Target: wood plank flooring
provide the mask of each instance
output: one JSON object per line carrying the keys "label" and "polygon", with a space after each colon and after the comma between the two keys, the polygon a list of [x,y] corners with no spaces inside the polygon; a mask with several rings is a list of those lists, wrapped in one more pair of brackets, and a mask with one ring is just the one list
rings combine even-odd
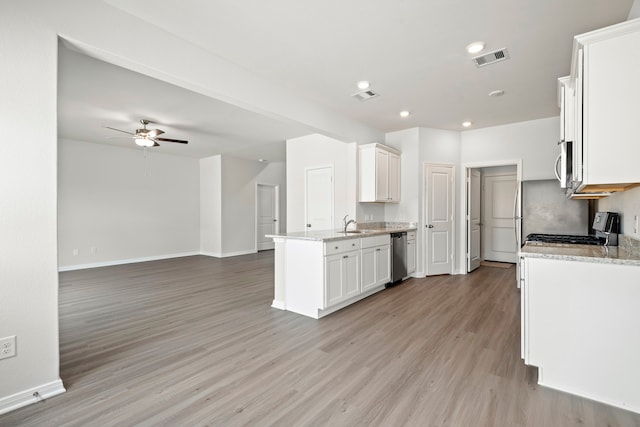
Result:
{"label": "wood plank flooring", "polygon": [[200,256],[60,273],[61,374],[67,393],[0,417],[0,426],[472,426],[640,426],[640,415],[537,386],[535,369],[525,367],[519,357],[519,293],[513,284],[515,270],[482,267],[468,276],[442,276],[410,280],[318,321],[270,307],[273,297],[273,251],[251,255],[222,259]]}

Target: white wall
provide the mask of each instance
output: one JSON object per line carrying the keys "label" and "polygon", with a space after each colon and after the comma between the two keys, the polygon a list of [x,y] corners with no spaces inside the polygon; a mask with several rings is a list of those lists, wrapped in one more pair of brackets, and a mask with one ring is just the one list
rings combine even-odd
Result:
{"label": "white wall", "polygon": [[[280,212],[286,211],[286,172],[284,162],[264,163],[253,160],[240,159],[228,156],[219,155],[206,158],[200,160],[201,193],[200,198],[201,220],[200,247],[203,254],[218,257],[225,257],[256,252],[256,184],[278,185],[280,189]],[[280,222],[282,227],[286,227],[286,214],[281,214]]]}
{"label": "white wall", "polygon": [[221,230],[222,222],[222,192],[221,169],[221,155],[200,159],[200,251],[204,254],[222,254],[222,234]]}
{"label": "white wall", "polygon": [[305,231],[305,169],[311,167],[332,165],[334,172],[334,228],[339,228],[343,217],[348,214],[352,218],[356,218],[356,204],[357,168],[356,161],[357,147],[355,143],[345,143],[323,135],[314,134],[303,137],[287,140],[286,149],[287,162],[286,166],[287,204],[287,232]]}
{"label": "white wall", "polygon": [[0,295],[0,337],[18,334],[18,356],[0,363],[0,410],[36,401],[31,395],[36,387],[46,397],[43,387],[59,382],[57,275],[57,111],[57,59],[58,35],[72,42],[84,52],[101,59],[271,117],[293,121],[347,140],[368,141],[383,137],[381,133],[311,103],[151,24],[129,15],[101,0],[61,0],[56,2],[30,1],[5,3],[0,14],[0,49],[3,65],[0,70],[0,123],[5,143],[0,144],[0,177],[3,183],[0,198]]}
{"label": "white wall", "polygon": [[[143,149],[129,149],[62,139],[59,143],[58,163],[58,254],[61,270],[80,268],[199,253],[199,186],[198,159],[162,154],[149,150],[145,159]],[[73,250],[78,249],[78,255],[74,257]]]}
{"label": "white wall", "polygon": [[382,204],[384,207],[384,219],[388,221],[417,222],[419,219],[421,195],[419,191],[420,185],[420,177],[421,175],[419,150],[420,152],[419,136],[420,128],[413,128],[386,134],[385,144],[391,147],[398,149],[401,153],[401,188],[400,203],[388,203]]}
{"label": "white wall", "polygon": [[23,4],[10,3],[18,10],[10,10],[9,4],[3,3],[0,19],[0,49],[3,65],[0,69],[0,125],[3,137],[0,149],[0,247],[0,337],[17,335],[17,357],[0,361],[0,413],[16,401],[18,405],[31,397],[33,388],[52,385],[62,392],[59,378],[58,323],[57,196],[56,168],[57,156],[56,92],[57,84],[57,39],[53,28],[35,30],[30,14],[16,12],[24,8]]}
{"label": "white wall", "polygon": [[[450,164],[455,166],[456,170],[455,203],[454,210],[458,207],[461,192],[460,163],[461,149],[460,132],[425,128],[413,128],[387,134],[385,144],[401,150],[402,185],[401,190],[401,201],[397,204],[385,204],[385,220],[394,221],[418,222],[417,239],[417,265],[416,276],[422,276],[426,274],[425,266],[426,252],[425,241],[426,237],[424,215],[424,163]],[[459,238],[453,237],[456,244],[456,253],[460,256]],[[454,266],[457,272],[458,260]]]}
{"label": "white wall", "polygon": [[554,179],[554,170],[555,160],[559,152],[557,145],[559,137],[559,117],[550,118],[521,122],[500,126],[462,132],[461,137],[462,144],[461,161],[463,166],[469,164],[507,160],[522,159],[522,180],[529,180]]}
{"label": "white wall", "polygon": [[604,211],[617,212],[621,214],[621,233],[627,235],[636,239],[640,239],[640,233],[634,235],[634,216],[640,216],[640,187],[623,192],[615,193],[608,197],[597,200],[597,211]]}

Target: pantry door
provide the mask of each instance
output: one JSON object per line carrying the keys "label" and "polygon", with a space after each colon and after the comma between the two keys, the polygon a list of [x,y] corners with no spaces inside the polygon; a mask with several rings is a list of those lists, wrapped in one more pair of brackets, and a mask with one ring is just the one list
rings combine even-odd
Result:
{"label": "pantry door", "polygon": [[453,274],[453,261],[455,257],[454,232],[454,211],[455,165],[424,164],[425,187],[425,232],[426,275]]}

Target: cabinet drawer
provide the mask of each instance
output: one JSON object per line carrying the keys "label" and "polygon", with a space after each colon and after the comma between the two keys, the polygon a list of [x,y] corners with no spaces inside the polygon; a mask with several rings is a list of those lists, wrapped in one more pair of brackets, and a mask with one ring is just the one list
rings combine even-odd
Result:
{"label": "cabinet drawer", "polygon": [[411,231],[407,232],[407,240],[415,240],[416,238],[416,231]]}
{"label": "cabinet drawer", "polygon": [[324,245],[324,255],[329,255],[360,249],[360,239],[356,238],[351,239],[339,240],[327,242]]}
{"label": "cabinet drawer", "polygon": [[373,247],[385,245],[390,245],[390,237],[388,233],[383,235],[379,235],[375,236],[365,237],[361,239],[361,246],[363,249]]}

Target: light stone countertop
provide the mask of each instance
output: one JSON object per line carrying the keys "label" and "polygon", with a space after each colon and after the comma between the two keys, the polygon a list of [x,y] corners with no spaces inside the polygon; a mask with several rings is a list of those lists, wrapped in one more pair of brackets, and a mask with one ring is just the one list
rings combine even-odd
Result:
{"label": "light stone countertop", "polygon": [[532,242],[528,242],[525,246],[520,249],[520,256],[553,259],[599,263],[605,263],[631,265],[640,266],[640,255],[638,252],[629,250],[629,248],[620,246],[611,246],[609,247],[601,246],[566,244]]}
{"label": "light stone countertop", "polygon": [[266,237],[273,238],[295,239],[300,240],[323,241],[331,241],[347,239],[364,238],[371,236],[402,232],[415,231],[417,227],[406,226],[408,227],[389,227],[358,229],[359,232],[344,233],[340,230],[325,230],[309,231],[286,233],[271,235],[266,235]]}

